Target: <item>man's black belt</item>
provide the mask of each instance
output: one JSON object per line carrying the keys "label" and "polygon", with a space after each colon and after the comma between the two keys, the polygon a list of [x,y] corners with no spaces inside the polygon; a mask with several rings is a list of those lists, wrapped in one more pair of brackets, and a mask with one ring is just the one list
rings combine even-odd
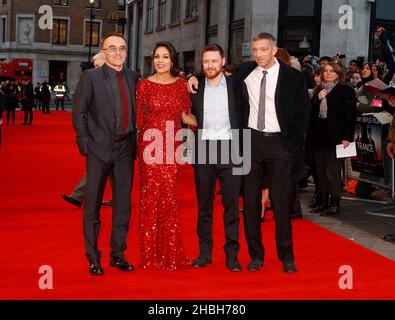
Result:
{"label": "man's black belt", "polygon": [[264,132],[253,129],[252,129],[254,132],[260,135],[267,137],[280,136],[281,134],[281,132]]}
{"label": "man's black belt", "polygon": [[119,136],[115,136],[114,139],[115,142],[120,142],[125,140],[131,137],[132,133],[130,133],[123,135]]}

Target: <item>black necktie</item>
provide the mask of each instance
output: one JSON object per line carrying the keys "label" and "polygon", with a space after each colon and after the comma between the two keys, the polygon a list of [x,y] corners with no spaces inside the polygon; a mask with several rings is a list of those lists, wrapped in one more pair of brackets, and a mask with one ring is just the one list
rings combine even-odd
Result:
{"label": "black necktie", "polygon": [[265,70],[263,70],[263,77],[261,82],[260,93],[259,107],[258,116],[258,120],[257,129],[262,132],[265,128],[265,110],[266,90],[266,77],[268,72]]}

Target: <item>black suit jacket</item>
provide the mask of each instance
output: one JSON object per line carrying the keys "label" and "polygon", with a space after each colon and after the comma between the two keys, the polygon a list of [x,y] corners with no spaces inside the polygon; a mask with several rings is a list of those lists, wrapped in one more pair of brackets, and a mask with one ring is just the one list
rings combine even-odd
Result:
{"label": "black suit jacket", "polygon": [[[298,149],[299,144],[303,142],[306,129],[308,124],[311,106],[310,100],[305,79],[302,73],[292,68],[287,66],[279,61],[280,65],[279,76],[275,96],[275,100],[276,114],[280,125],[283,144],[291,153]],[[233,76],[236,104],[242,108],[243,112],[243,127],[247,129],[250,112],[249,96],[247,86],[244,81],[257,66],[257,62],[251,61],[242,64],[238,66]]]}
{"label": "black suit jacket", "polygon": [[[77,134],[76,140],[79,150],[82,155],[87,155],[88,149],[92,152],[100,159],[104,161],[109,161],[114,144],[116,120],[115,119],[115,107],[109,74],[104,67],[94,69],[88,70],[83,73],[77,86],[73,99],[72,123]],[[135,114],[135,87],[138,81],[138,74],[126,68],[123,69],[126,81],[125,86],[130,90],[131,102],[130,100],[131,110],[133,115],[132,119],[136,119]],[[131,125],[131,130],[135,133],[135,120]],[[135,146],[135,134],[132,134],[133,144]]]}
{"label": "black suit jacket", "polygon": [[353,141],[354,137],[356,118],[356,98],[354,89],[346,85],[342,85],[338,84],[327,96],[327,103],[328,107],[327,118],[325,121],[319,118],[319,111],[321,102],[318,97],[319,92],[315,93],[312,99],[312,110],[308,133],[308,143],[313,147],[333,147],[341,143],[342,140]]}

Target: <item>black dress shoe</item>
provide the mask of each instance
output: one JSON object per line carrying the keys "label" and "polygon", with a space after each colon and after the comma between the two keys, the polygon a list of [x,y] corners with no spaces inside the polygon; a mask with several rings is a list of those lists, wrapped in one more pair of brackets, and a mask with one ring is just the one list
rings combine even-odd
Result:
{"label": "black dress shoe", "polygon": [[79,207],[77,208],[81,208],[83,204],[83,202],[78,200],[71,196],[68,196],[64,194],[62,194],[61,197],[66,201],[73,205]]}
{"label": "black dress shoe", "polygon": [[109,201],[102,201],[102,206],[112,206],[112,200],[107,200]]}
{"label": "black dress shoe", "polygon": [[89,266],[89,273],[90,275],[94,275],[99,276],[104,274],[104,271],[99,261],[95,260],[91,260]]}
{"label": "black dress shoe", "polygon": [[283,271],[286,273],[293,273],[297,272],[297,270],[296,265],[292,262],[284,262],[283,265]]}
{"label": "black dress shoe", "polygon": [[110,260],[110,266],[112,267],[116,267],[118,270],[127,272],[134,271],[135,269],[135,267],[128,262],[125,258],[115,257],[111,257]]}
{"label": "black dress shoe", "polygon": [[384,240],[390,242],[395,242],[395,235],[393,234],[389,234],[391,235],[386,235],[384,236]]}
{"label": "black dress shoe", "polygon": [[331,197],[331,199],[329,207],[326,211],[320,214],[322,216],[332,216],[337,214],[340,213],[340,197]]}
{"label": "black dress shoe", "polygon": [[240,272],[242,269],[241,265],[238,260],[237,258],[229,258],[226,263],[226,267],[232,272]]}
{"label": "black dress shoe", "polygon": [[319,203],[322,202],[323,196],[321,193],[314,193],[312,200],[309,202],[307,206],[312,209],[318,207]]}
{"label": "black dress shoe", "polygon": [[206,267],[207,265],[212,263],[212,259],[210,257],[206,257],[200,256],[193,262],[192,266],[193,268],[197,268]]}
{"label": "black dress shoe", "polygon": [[251,261],[247,268],[249,272],[250,271],[253,272],[258,271],[260,270],[263,264],[263,262],[261,260],[255,259]]}

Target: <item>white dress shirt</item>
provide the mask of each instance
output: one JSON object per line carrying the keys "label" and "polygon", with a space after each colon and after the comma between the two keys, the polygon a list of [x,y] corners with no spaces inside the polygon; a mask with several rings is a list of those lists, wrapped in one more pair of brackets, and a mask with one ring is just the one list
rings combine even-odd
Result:
{"label": "white dress shirt", "polygon": [[211,86],[207,79],[205,83],[204,100],[203,130],[202,135],[202,140],[231,140],[232,136],[229,113],[228,98],[227,84],[225,76],[223,74],[221,80],[217,87]]}
{"label": "white dress shirt", "polygon": [[[277,133],[281,131],[276,112],[275,103],[275,95],[279,73],[280,65],[275,58],[275,64],[271,68],[267,69],[266,82],[266,90],[265,113],[265,127],[264,132]],[[264,69],[258,65],[245,80],[249,95],[250,111],[248,127],[257,131],[260,94],[260,90]]]}

